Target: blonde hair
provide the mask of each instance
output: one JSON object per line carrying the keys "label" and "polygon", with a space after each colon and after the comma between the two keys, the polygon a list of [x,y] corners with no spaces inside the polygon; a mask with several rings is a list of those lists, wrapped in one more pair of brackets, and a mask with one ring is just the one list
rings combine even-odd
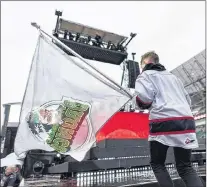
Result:
{"label": "blonde hair", "polygon": [[141,56],[141,65],[143,62],[143,60],[149,57],[153,59],[154,63],[159,63],[159,57],[154,51],[150,51]]}

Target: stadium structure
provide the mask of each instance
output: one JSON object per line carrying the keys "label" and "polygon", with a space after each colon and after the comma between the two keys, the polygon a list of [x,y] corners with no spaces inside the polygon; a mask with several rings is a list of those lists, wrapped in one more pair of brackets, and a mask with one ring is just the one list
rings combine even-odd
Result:
{"label": "stadium structure", "polygon": [[205,57],[206,52],[204,49],[203,51],[196,55],[171,71],[171,72],[179,78],[183,83],[186,90],[189,94],[191,98],[191,107],[196,121],[197,131],[197,135],[201,138],[205,138],[206,134],[206,55]]}
{"label": "stadium structure", "polygon": [[[27,186],[82,186],[80,187],[89,186],[158,186],[158,185],[149,164],[150,160],[148,140],[147,139],[149,130],[148,121],[148,113],[141,111],[137,111],[128,103],[130,107],[124,107],[111,118],[96,135],[96,146],[91,148],[87,153],[83,161],[78,162],[73,158],[68,155],[61,154],[56,151],[49,152],[44,150],[37,150],[32,149],[27,152],[22,168],[22,175]],[[134,57],[135,53],[132,53],[133,59],[128,59],[127,46],[137,34],[131,33],[129,38],[124,36],[70,21],[61,18],[62,12],[56,11],[57,20],[55,29],[52,37],[55,44],[66,53],[70,56],[76,56],[75,52],[87,60],[100,61],[96,63],[107,63],[123,67],[123,73],[121,85],[127,89],[134,89],[136,77],[140,74],[138,62],[134,61]],[[192,100],[192,109],[196,120],[199,148],[193,150],[193,154],[191,160],[197,172],[205,180],[206,155],[205,140],[205,87],[206,89],[205,51],[203,51],[172,71],[172,73],[181,79]],[[4,121],[1,134],[2,146],[3,147],[1,157],[3,158],[14,151],[14,143],[19,123],[18,121],[10,121],[10,109],[16,105],[21,106],[22,102],[10,103],[4,104]],[[166,161],[166,165],[175,182],[175,186],[180,187],[184,185],[176,184],[176,180],[180,181],[175,169],[175,162],[172,149],[169,149]],[[67,50],[63,46],[65,45],[73,50]],[[31,24],[37,28],[39,27],[36,23]]]}

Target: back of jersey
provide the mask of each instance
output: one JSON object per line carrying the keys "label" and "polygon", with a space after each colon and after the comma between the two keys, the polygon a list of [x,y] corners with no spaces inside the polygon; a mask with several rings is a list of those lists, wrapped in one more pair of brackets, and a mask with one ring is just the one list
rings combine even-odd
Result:
{"label": "back of jersey", "polygon": [[169,118],[184,117],[192,117],[192,113],[190,107],[190,99],[187,92],[185,90],[181,81],[175,76],[171,73],[167,71],[160,71],[148,70],[143,73],[146,78],[150,83],[151,81],[154,92],[154,101],[153,101],[150,113],[150,120],[157,119]]}

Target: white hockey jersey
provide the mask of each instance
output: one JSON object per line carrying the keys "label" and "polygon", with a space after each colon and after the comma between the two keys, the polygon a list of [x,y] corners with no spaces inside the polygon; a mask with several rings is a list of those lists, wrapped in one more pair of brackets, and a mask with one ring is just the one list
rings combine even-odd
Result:
{"label": "white hockey jersey", "polygon": [[147,109],[150,111],[149,118],[150,124],[149,141],[157,141],[166,145],[176,147],[182,147],[188,149],[190,149],[198,147],[198,144],[195,131],[195,122],[190,108],[191,100],[182,83],[178,78],[171,73],[165,70],[164,66],[160,64],[148,64],[144,70],[138,77],[136,81],[135,88],[136,100],[139,107],[143,109]]}

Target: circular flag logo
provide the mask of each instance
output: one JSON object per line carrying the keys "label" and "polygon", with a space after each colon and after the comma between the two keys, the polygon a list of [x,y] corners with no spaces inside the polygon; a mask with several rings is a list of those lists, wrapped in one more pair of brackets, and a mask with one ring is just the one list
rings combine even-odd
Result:
{"label": "circular flag logo", "polygon": [[41,141],[47,144],[51,147],[56,151],[61,153],[65,153],[71,150],[75,150],[82,147],[86,143],[90,137],[91,131],[91,125],[89,116],[90,116],[91,105],[89,103],[77,100],[70,98],[63,98],[63,101],[51,101],[46,103],[41,106],[34,108],[29,114],[27,118],[28,125],[32,133],[38,141]]}

